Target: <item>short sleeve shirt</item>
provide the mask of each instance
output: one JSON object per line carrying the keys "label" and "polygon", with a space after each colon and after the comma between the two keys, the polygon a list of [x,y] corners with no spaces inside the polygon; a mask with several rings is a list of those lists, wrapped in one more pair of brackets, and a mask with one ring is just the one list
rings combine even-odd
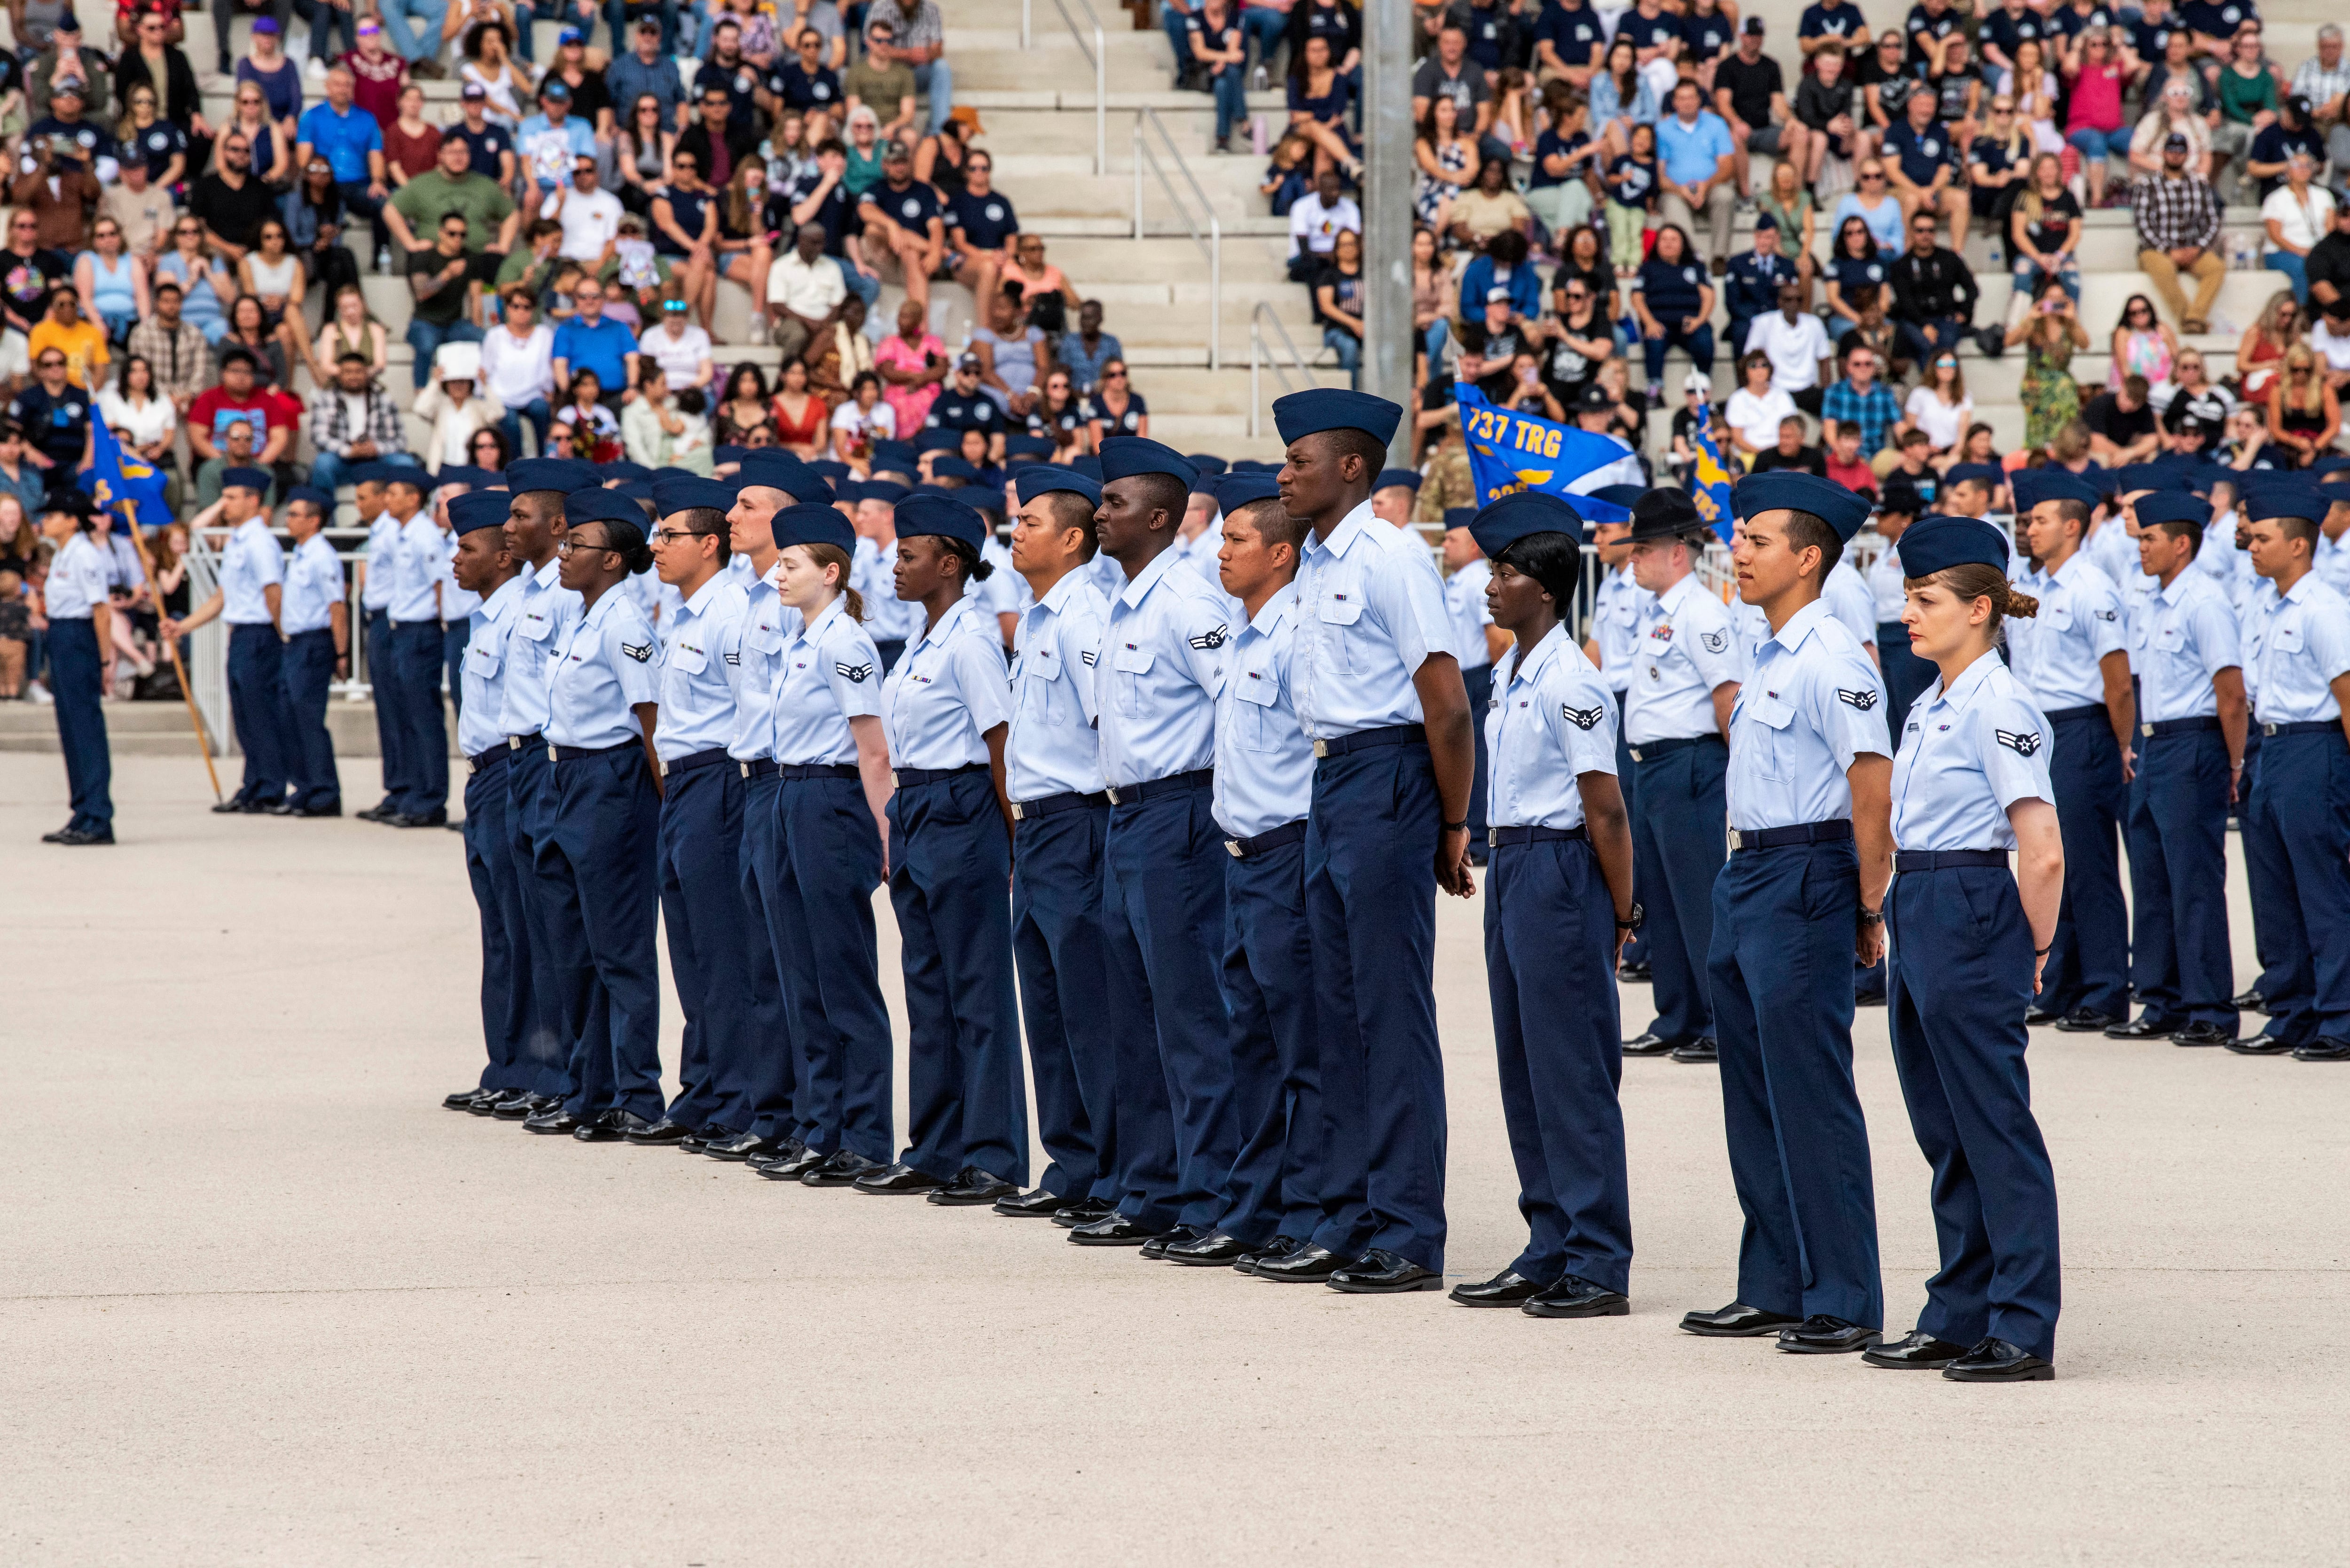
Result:
{"label": "short sleeve shirt", "polygon": [[1489,763],[1488,820],[1497,826],[1571,828],[1583,825],[1584,813],[1578,781],[1583,774],[1617,774],[1617,709],[1598,671],[1561,628],[1555,628],[1536,644],[1522,670],[1517,647],[1508,650],[1495,670],[1494,697],[1484,720]]}
{"label": "short sleeve shirt", "polygon": [[2191,569],[2181,572],[2168,587],[2150,595],[2134,627],[2133,665],[2140,680],[2140,719],[2147,723],[2218,714],[2213,679],[2222,669],[2242,667],[2240,629],[2230,603],[2206,573]]}
{"label": "short sleeve shirt", "polygon": [[994,190],[983,195],[965,191],[957,192],[949,202],[948,226],[962,232],[968,244],[978,250],[1001,250],[1006,239],[1019,232],[1019,220],[1009,199]]}
{"label": "short sleeve shirt", "polygon": [[1105,782],[1112,789],[1210,767],[1214,756],[1215,704],[1222,689],[1232,629],[1218,594],[1168,550],[1125,584],[1112,602],[1095,674],[1095,701]]}
{"label": "short sleeve shirt", "polygon": [[1372,515],[1367,502],[1349,513],[1326,540],[1309,532],[1297,577],[1299,626],[1295,659],[1298,711],[1302,726],[1312,739],[1328,739],[1376,728],[1419,723],[1425,718],[1412,678],[1430,655],[1453,652],[1453,639],[1440,581],[1430,553],[1415,531],[1399,530]]}
{"label": "short sleeve shirt", "polygon": [[893,763],[919,769],[950,769],[990,761],[985,732],[1011,722],[1012,705],[999,629],[973,596],[966,595],[908,647],[882,686],[883,718]]}
{"label": "short sleeve shirt", "polygon": [[2051,734],[2047,722],[2028,693],[1994,652],[1986,650],[1947,691],[1939,678],[1909,708],[1892,780],[1892,829],[1897,847],[1913,852],[2014,848],[2017,841],[2006,812],[2020,799],[2054,800],[2050,774]]}
{"label": "short sleeve shirt", "polygon": [[1630,653],[1631,675],[1625,691],[1626,741],[1635,748],[1652,742],[1719,734],[1712,694],[1720,686],[1743,679],[1745,663],[1725,606],[1691,574],[1661,595],[1652,596],[1638,623],[1638,639]]}
{"label": "short sleeve shirt", "polygon": [[2286,595],[2272,596],[2252,615],[2246,653],[2256,669],[2257,716],[2263,723],[2293,723],[2340,720],[2341,709],[2331,684],[2350,670],[2350,602],[2313,571],[2303,576]]}
{"label": "short sleeve shirt", "polygon": [[2078,552],[2053,575],[2043,572],[2033,576],[2028,587],[2039,600],[2037,615],[2005,622],[2013,672],[2043,711],[2056,711],[2106,701],[2100,661],[2110,652],[2126,650],[2127,631],[2118,591],[2107,575]]}
{"label": "short sleeve shirt", "polygon": [[659,691],[654,666],[657,639],[632,593],[615,587],[570,624],[553,658],[548,688],[549,717],[544,732],[550,744],[605,750],[639,739],[642,732],[633,710],[639,704],[658,702]]}
{"label": "short sleeve shirt", "polygon": [[1103,786],[1098,742],[1094,732],[1097,668],[1108,615],[1107,601],[1083,572],[1071,572],[1021,614],[1011,675],[1013,715],[1005,750],[1007,788],[1014,802],[1033,801],[1061,793],[1093,794]]}
{"label": "short sleeve shirt", "polygon": [[1816,600],[1760,643],[1732,715],[1726,791],[1731,826],[1747,831],[1850,818],[1852,809],[1847,770],[1860,753],[1892,755],[1881,681],[1863,648]]}

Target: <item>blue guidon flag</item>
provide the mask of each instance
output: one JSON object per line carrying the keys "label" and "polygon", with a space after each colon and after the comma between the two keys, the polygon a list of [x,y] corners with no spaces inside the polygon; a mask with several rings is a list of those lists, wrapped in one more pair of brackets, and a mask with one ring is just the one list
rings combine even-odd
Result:
{"label": "blue guidon flag", "polygon": [[1591,523],[1628,522],[1629,509],[1573,492],[1567,487],[1589,473],[1625,459],[1629,450],[1611,437],[1575,430],[1531,414],[1495,407],[1469,383],[1457,383],[1455,392],[1480,507],[1502,495],[1532,490],[1569,498],[1579,514]]}
{"label": "blue guidon flag", "polygon": [[101,509],[111,510],[128,520],[131,514],[124,510],[125,502],[147,514],[143,525],[155,528],[169,521],[164,475],[144,461],[124,453],[112,431],[92,409],[93,467],[79,476],[79,483]]}

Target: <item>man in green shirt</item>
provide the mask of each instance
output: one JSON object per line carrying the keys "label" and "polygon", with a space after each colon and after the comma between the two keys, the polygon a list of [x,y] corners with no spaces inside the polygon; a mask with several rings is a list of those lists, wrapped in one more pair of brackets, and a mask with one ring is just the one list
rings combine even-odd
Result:
{"label": "man in green shirt", "polygon": [[867,49],[862,59],[849,69],[843,80],[843,93],[850,109],[860,104],[871,108],[883,123],[876,142],[884,143],[903,137],[910,141],[914,135],[916,81],[911,68],[898,58],[893,46],[895,31],[890,22],[877,21],[867,28]]}
{"label": "man in green shirt", "polygon": [[407,182],[384,208],[385,221],[398,241],[407,251],[430,249],[442,216],[454,212],[466,219],[468,253],[478,258],[474,276],[484,283],[493,280],[514,244],[519,224],[519,210],[494,179],[470,171],[471,149],[463,138],[452,134],[442,140],[434,168]]}

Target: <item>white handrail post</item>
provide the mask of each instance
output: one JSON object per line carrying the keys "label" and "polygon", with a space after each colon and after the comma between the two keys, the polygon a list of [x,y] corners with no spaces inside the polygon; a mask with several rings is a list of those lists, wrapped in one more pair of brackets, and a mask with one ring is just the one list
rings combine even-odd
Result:
{"label": "white handrail post", "polygon": [[1031,48],[1032,34],[1032,13],[1033,0],[1022,0],[1020,35],[1020,47],[1024,52]]}
{"label": "white handrail post", "polygon": [[1093,29],[1096,72],[1097,175],[1107,175],[1107,49],[1105,33],[1097,22]]}
{"label": "white handrail post", "polygon": [[1211,254],[1210,325],[1209,333],[1209,367],[1211,371],[1221,369],[1221,223],[1212,211],[1209,216]]}
{"label": "white handrail post", "polygon": [[1261,332],[1253,316],[1250,332],[1248,435],[1253,440],[1257,439],[1261,431]]}
{"label": "white handrail post", "polygon": [[1133,237],[1139,243],[1144,239],[1143,202],[1144,198],[1144,144],[1143,116],[1148,113],[1147,109],[1138,113],[1134,127],[1131,148],[1134,183]]}

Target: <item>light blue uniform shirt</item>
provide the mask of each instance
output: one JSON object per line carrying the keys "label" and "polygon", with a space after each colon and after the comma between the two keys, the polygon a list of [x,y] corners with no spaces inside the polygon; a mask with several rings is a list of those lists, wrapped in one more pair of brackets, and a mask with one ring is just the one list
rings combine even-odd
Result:
{"label": "light blue uniform shirt", "polygon": [[1946,693],[1939,678],[1913,703],[1906,721],[1904,742],[1894,762],[1891,826],[1898,848],[1914,851],[2014,849],[2017,841],[2006,812],[2019,799],[2054,801],[2050,775],[2050,731],[2041,710],[1995,651],[1986,650]]}
{"label": "light blue uniform shirt", "polygon": [[342,601],[344,587],[340,563],[334,548],[321,534],[316,534],[295,548],[286,564],[281,589],[280,628],[287,637],[330,628],[332,607]]}
{"label": "light blue uniform shirt", "polygon": [[1602,680],[1618,696],[1624,695],[1635,673],[1634,661],[1640,637],[1640,620],[1655,597],[1637,584],[1628,561],[1606,575],[1595,594],[1593,636],[1600,653]]}
{"label": "light blue uniform shirt", "polygon": [[2252,590],[2240,597],[2236,607],[2240,643],[2245,660],[2242,674],[2249,712],[2256,718],[2259,712],[2260,636],[2265,626],[2268,612],[2278,597],[2273,582],[2259,577]]}
{"label": "light blue uniform shirt", "polygon": [[2099,661],[2107,654],[2126,649],[2127,629],[2119,592],[2109,577],[2084,553],[2077,552],[2053,574],[2043,571],[2032,574],[2021,586],[2039,601],[2037,615],[2003,621],[2014,673],[2042,711],[2054,711],[2105,702],[2105,685]]}
{"label": "light blue uniform shirt", "polygon": [[2140,680],[2139,717],[2146,723],[2218,714],[2213,678],[2220,670],[2242,667],[2239,628],[2232,606],[2211,577],[2190,569],[2179,572],[2168,587],[2150,595],[2135,628],[2135,666]]}
{"label": "light blue uniform shirt", "polygon": [[1238,628],[1248,619],[1240,599],[1223,590],[1220,557],[1224,540],[1223,519],[1220,513],[1191,541],[1179,540],[1170,549],[1186,567],[1198,575],[1211,590],[1229,625]]}
{"label": "light blue uniform shirt", "polygon": [[1562,629],[1555,628],[1537,643],[1522,669],[1517,647],[1507,650],[1494,671],[1495,695],[1485,722],[1490,764],[1488,818],[1493,826],[1572,828],[1584,824],[1584,809],[1577,779],[1586,773],[1617,774],[1617,709],[1598,671]]}
{"label": "light blue uniform shirt", "polygon": [[1726,606],[1691,573],[1662,595],[1651,596],[1641,618],[1623,714],[1626,741],[1636,748],[1649,742],[1721,733],[1712,694],[1718,686],[1744,679],[1745,662]]}
{"label": "light blue uniform shirt", "polygon": [[1006,745],[1007,790],[1016,804],[1064,793],[1097,794],[1104,788],[1099,742],[1095,731],[1096,668],[1108,618],[1107,603],[1082,569],[1069,573],[1024,612],[1015,634],[1015,655],[1012,670],[1013,716]]}
{"label": "light blue uniform shirt", "polygon": [[[2321,530],[2313,556],[2313,568],[2321,580],[2340,593],[2350,596],[2350,535],[2340,540],[2331,539]],[[2345,488],[2345,500],[2350,502],[2350,488]]]}
{"label": "light blue uniform shirt", "polygon": [[387,511],[379,514],[370,525],[365,549],[366,576],[361,594],[361,610],[370,612],[389,608],[396,585],[396,550],[401,524]]}
{"label": "light blue uniform shirt", "polygon": [[1873,646],[1876,640],[1876,595],[1848,559],[1841,558],[1824,582],[1823,598],[1833,615],[1863,644]]}
{"label": "light blue uniform shirt", "polygon": [[436,575],[441,616],[445,625],[453,626],[462,621],[469,622],[471,615],[482,603],[481,597],[457,586],[453,572],[457,538],[452,528],[442,528],[440,535],[440,557]]}
{"label": "light blue uniform shirt", "polygon": [[394,624],[438,621],[442,616],[437,590],[441,564],[441,533],[427,513],[421,511],[401,526],[394,549],[394,588],[389,612]]}
{"label": "light blue uniform shirt", "polygon": [[1251,837],[1305,818],[1310,802],[1315,759],[1312,745],[1297,723],[1290,681],[1296,625],[1295,582],[1273,595],[1229,647],[1223,687],[1217,700],[1212,814],[1221,828],[1237,837]]}
{"label": "light blue uniform shirt", "polygon": [[[863,626],[848,615],[845,595],[836,598],[812,623],[797,626],[785,637],[772,692],[772,730],[775,760],[785,765],[853,764],[858,760],[849,719],[879,716],[883,710],[881,669],[873,640]],[[796,618],[800,612],[785,608],[783,613]]]}
{"label": "light blue uniform shirt", "polygon": [[1011,720],[1012,703],[998,622],[978,597],[967,593],[909,647],[882,686],[883,716],[893,767],[940,771],[990,761],[984,732]]}
{"label": "light blue uniform shirt", "polygon": [[625,585],[616,585],[570,624],[556,654],[548,690],[549,717],[545,732],[548,742],[588,749],[606,749],[641,739],[641,727],[632,709],[639,703],[658,702],[654,633]]}
{"label": "light blue uniform shirt", "polygon": [[975,585],[971,591],[981,597],[991,613],[1020,616],[1035,602],[1033,592],[1024,578],[1014,568],[1009,545],[990,533],[983,546],[982,558],[994,568],[986,582]]}
{"label": "light blue uniform shirt", "polygon": [[1864,577],[1871,594],[1876,621],[1880,625],[1898,623],[1906,603],[1905,576],[1900,566],[1897,545],[1887,544],[1871,563]]}
{"label": "light blue uniform shirt", "polygon": [[782,670],[785,649],[804,625],[799,611],[782,604],[773,583],[754,574],[746,581],[743,610],[730,638],[722,643],[722,655],[735,702],[735,722],[727,749],[737,761],[749,761],[775,757],[775,689]]}
{"label": "light blue uniform shirt", "polygon": [[52,619],[92,620],[94,607],[109,603],[109,556],[88,533],[76,532],[53,558],[44,591],[47,614]]}
{"label": "light blue uniform shirt", "polygon": [[1731,826],[1746,831],[1850,818],[1852,808],[1847,770],[1860,753],[1892,754],[1879,676],[1855,639],[1817,600],[1801,609],[1759,649],[1732,713],[1726,788]]}
{"label": "light blue uniform shirt", "polygon": [[2257,672],[2257,719],[2270,724],[2339,720],[2341,709],[2331,689],[2332,682],[2350,669],[2350,601],[2312,572],[2296,583],[2291,591],[2266,603],[2248,650],[2251,667]]}
{"label": "light blue uniform shirt", "polygon": [[885,547],[861,536],[856,541],[849,582],[863,597],[867,611],[866,628],[875,641],[910,640],[921,630],[923,612],[921,606],[897,598],[894,578],[896,543]]}
{"label": "light blue uniform shirt", "polygon": [[1424,715],[1412,677],[1430,655],[1452,652],[1454,638],[1433,557],[1416,530],[1399,529],[1372,514],[1367,502],[1351,511],[1325,540],[1309,529],[1295,585],[1298,597],[1298,630],[1293,663],[1295,699],[1303,728],[1312,739],[1328,739],[1386,727],[1422,723]]}
{"label": "light blue uniform shirt", "polygon": [[519,576],[524,584],[510,636],[500,726],[508,735],[520,736],[543,732],[548,721],[548,693],[556,650],[583,607],[580,595],[559,585],[559,557],[552,556],[536,570],[525,566]]}
{"label": "light blue uniform shirt", "polygon": [[272,620],[264,589],[268,586],[283,584],[286,554],[268,527],[257,516],[235,527],[224,547],[219,580],[224,598],[223,618],[229,625],[270,624]]}
{"label": "light blue uniform shirt", "polygon": [[1102,772],[1106,784],[1113,789],[1210,767],[1214,754],[1215,705],[1223,680],[1225,651],[1233,633],[1219,602],[1220,598],[1170,550],[1163,551],[1121,588],[1110,606],[1102,654],[1094,671]]}
{"label": "light blue uniform shirt", "polygon": [[729,748],[736,729],[734,694],[726,658],[728,645],[739,643],[740,623],[747,608],[747,598],[740,586],[723,572],[715,574],[664,621],[657,690],[660,711],[655,736],[656,755],[664,763],[705,751]]}
{"label": "light blue uniform shirt", "polygon": [[1456,656],[1463,670],[1486,668],[1492,666],[1485,629],[1492,622],[1484,592],[1492,578],[1491,563],[1482,558],[1470,563],[1442,580],[1448,615],[1453,625]]}
{"label": "light blue uniform shirt", "polygon": [[505,733],[501,725],[510,645],[528,576],[519,572],[498,587],[469,617],[469,637],[460,670],[463,701],[459,713],[458,735],[461,753],[473,758],[501,746]]}

